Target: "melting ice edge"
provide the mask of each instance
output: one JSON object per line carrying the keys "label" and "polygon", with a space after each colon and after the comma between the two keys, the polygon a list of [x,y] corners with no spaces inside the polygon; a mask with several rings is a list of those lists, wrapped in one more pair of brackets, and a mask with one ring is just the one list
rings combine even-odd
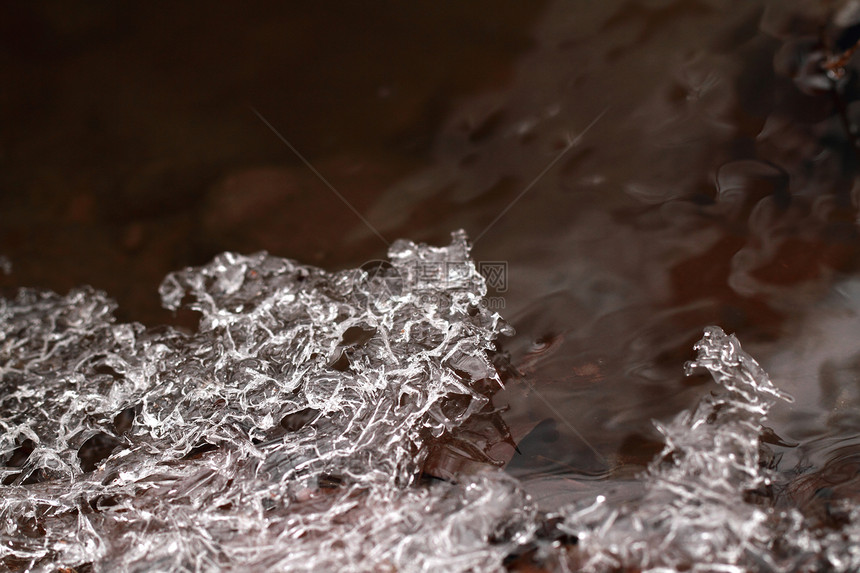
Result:
{"label": "melting ice edge", "polygon": [[[51,571],[88,565],[95,571],[499,571],[523,554],[548,570],[746,571],[799,569],[860,570],[860,507],[845,505],[847,523],[841,531],[816,531],[796,509],[779,510],[749,500],[747,494],[770,486],[773,477],[760,461],[762,422],[776,400],[787,399],[735,339],[716,327],[707,328],[691,368],[706,368],[723,389],[659,428],[666,447],[639,479],[637,496],[591,495],[549,514],[542,512],[515,479],[496,469],[429,486],[417,480],[429,443],[455,430],[486,406],[488,397],[476,389],[478,383],[500,382],[488,355],[497,336],[510,330],[502,318],[479,304],[487,289],[470,256],[467,238],[461,230],[444,249],[397,240],[381,273],[358,269],[333,273],[272,256],[224,253],[205,266],[168,274],[159,291],[166,307],[176,309],[188,297],[203,315],[197,333],[115,322],[115,303],[102,292],[84,287],[63,295],[23,288],[14,300],[0,299],[0,564],[12,571]],[[421,274],[422,264],[445,262],[445,280]],[[91,463],[77,455],[83,446],[102,454]]]}

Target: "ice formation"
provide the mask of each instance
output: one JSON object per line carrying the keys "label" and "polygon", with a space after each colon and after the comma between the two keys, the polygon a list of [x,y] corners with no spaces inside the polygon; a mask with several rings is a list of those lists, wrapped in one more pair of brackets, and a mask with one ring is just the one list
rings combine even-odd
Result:
{"label": "ice formation", "polygon": [[774,386],[760,365],[742,349],[736,337],[710,326],[697,346],[698,358],[687,365],[688,373],[704,367],[725,391],[705,396],[693,410],[680,412],[669,425],[656,424],[665,439],[665,447],[641,477],[642,490],[632,501],[611,491],[561,510],[562,529],[578,539],[578,567],[585,571],[687,571],[743,573],[750,571],[856,571],[860,566],[860,507],[847,501],[836,502],[832,510],[844,522],[841,530],[824,529],[793,506],[778,510],[779,486],[770,460],[771,451],[761,441],[763,422],[777,400],[794,400]]}
{"label": "ice formation", "polygon": [[466,236],[460,231],[444,249],[398,240],[386,261],[335,274],[264,254],[222,254],[209,264],[168,275],[160,290],[165,306],[176,308],[187,301],[203,315],[196,333],[115,322],[113,302],[100,292],[85,287],[64,295],[25,289],[13,300],[0,299],[0,566],[13,571],[91,570],[96,571],[498,571],[521,562],[556,570],[746,571],[801,567],[850,571],[860,563],[854,544],[860,510],[847,505],[844,531],[816,532],[796,509],[774,510],[772,472],[761,455],[762,421],[775,400],[785,397],[734,338],[713,327],[706,332],[691,368],[706,368],[724,388],[660,428],[667,446],[638,481],[638,493],[617,495],[608,481],[604,495],[589,494],[551,514],[543,513],[516,480],[493,466],[448,480],[419,480],[432,449],[487,409],[491,389],[501,383],[488,355],[495,338],[510,328],[480,304],[486,286],[470,258]]}
{"label": "ice formation", "polygon": [[710,327],[697,345],[698,359],[687,366],[689,372],[696,368],[706,368],[728,392],[705,397],[694,410],[681,412],[669,425],[657,425],[665,440],[664,451],[651,464],[645,477],[644,493],[634,506],[614,507],[601,497],[592,505],[571,512],[566,517],[565,527],[579,536],[581,549],[589,559],[589,568],[599,570],[636,563],[645,569],[664,567],[674,569],[745,571],[753,564],[748,556],[755,555],[769,565],[768,545],[772,538],[766,510],[747,501],[750,495],[771,485],[767,471],[761,467],[759,438],[762,420],[777,398],[788,398],[775,388],[756,362],[742,350],[736,338],[715,327]]}
{"label": "ice formation", "polygon": [[[96,570],[208,570],[236,568],[298,570],[348,564],[360,569],[420,567],[422,551],[432,561],[435,552],[408,541],[407,532],[421,530],[425,507],[444,508],[468,567],[505,549],[471,548],[463,537],[475,528],[473,545],[487,535],[486,526],[457,522],[456,513],[488,502],[467,485],[454,497],[410,489],[428,452],[427,441],[442,437],[485,406],[489,398],[472,387],[500,382],[485,352],[507,324],[480,305],[486,286],[470,259],[465,235],[458,233],[447,249],[397,242],[390,251],[390,262],[332,274],[267,255],[222,254],[207,266],[168,275],[160,289],[165,306],[176,309],[187,296],[203,315],[196,334],[114,322],[112,300],[88,287],[62,295],[23,289],[15,300],[0,300],[0,450],[2,487],[0,557],[9,568],[45,570],[91,563]],[[524,505],[511,489],[508,511],[503,500],[492,501],[498,522],[507,525]],[[458,548],[435,547],[452,559]],[[411,521],[395,517],[411,506]],[[444,543],[443,531],[435,531],[434,543]]]}

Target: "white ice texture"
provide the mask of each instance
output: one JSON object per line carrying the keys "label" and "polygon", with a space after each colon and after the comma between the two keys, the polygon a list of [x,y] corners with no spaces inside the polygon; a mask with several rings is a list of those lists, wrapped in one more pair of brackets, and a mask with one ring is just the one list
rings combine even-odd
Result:
{"label": "white ice texture", "polygon": [[264,254],[245,256],[226,252],[205,266],[170,274],[159,289],[165,306],[174,309],[186,303],[203,314],[196,333],[115,322],[114,303],[99,291],[82,287],[65,296],[23,288],[15,299],[0,301],[0,571],[55,571],[64,567],[98,571],[501,571],[509,558],[528,554],[548,569],[605,571],[617,569],[735,571],[821,566],[844,571],[857,569],[860,557],[844,534],[857,540],[860,528],[853,519],[843,532],[811,533],[797,511],[778,512],[751,501],[750,493],[769,487],[770,477],[759,460],[761,421],[780,393],[734,338],[712,327],[699,344],[696,366],[709,369],[726,391],[704,398],[697,408],[660,427],[667,447],[641,478],[642,496],[613,503],[611,492],[544,515],[516,480],[495,468],[451,482],[418,480],[431,443],[446,436],[486,406],[488,397],[476,389],[500,382],[488,356],[495,338],[511,329],[480,303],[487,290],[470,257],[466,235],[458,231],[449,247],[437,248],[398,240],[386,260],[336,274]]}

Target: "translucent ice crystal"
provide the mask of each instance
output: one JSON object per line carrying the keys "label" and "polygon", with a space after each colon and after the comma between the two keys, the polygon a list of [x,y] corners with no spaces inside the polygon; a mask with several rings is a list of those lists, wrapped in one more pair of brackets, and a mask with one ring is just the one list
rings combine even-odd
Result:
{"label": "translucent ice crystal", "polygon": [[457,233],[450,247],[437,248],[400,241],[391,246],[390,261],[334,274],[264,254],[221,254],[208,265],[170,274],[159,289],[166,307],[175,309],[186,301],[203,315],[197,333],[114,322],[114,303],[102,293],[85,287],[63,295],[23,289],[15,300],[0,300],[0,460],[6,460],[0,472],[0,559],[11,568],[45,570],[91,562],[96,570],[206,570],[244,566],[318,570],[314,555],[372,569],[429,551],[392,534],[421,527],[420,523],[398,522],[396,507],[447,506],[450,535],[470,535],[464,568],[473,569],[478,556],[490,551],[481,544],[495,522],[508,523],[525,506],[515,494],[479,526],[455,515],[487,500],[467,487],[450,502],[407,489],[418,478],[431,440],[442,438],[485,406],[489,398],[473,386],[500,383],[486,353],[506,323],[480,306],[486,285],[469,257],[465,234]]}

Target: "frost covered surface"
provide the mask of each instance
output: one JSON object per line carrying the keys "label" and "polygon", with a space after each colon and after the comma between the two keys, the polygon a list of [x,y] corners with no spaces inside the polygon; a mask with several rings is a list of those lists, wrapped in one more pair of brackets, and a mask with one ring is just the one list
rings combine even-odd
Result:
{"label": "frost covered surface", "polygon": [[[442,437],[483,408],[489,399],[472,386],[499,382],[485,352],[506,324],[479,305],[486,286],[470,260],[465,236],[460,232],[447,249],[399,241],[390,250],[390,263],[334,274],[263,254],[247,256],[225,253],[204,267],[169,274],[160,290],[165,306],[176,309],[187,296],[203,314],[197,334],[114,322],[113,303],[104,294],[85,287],[63,296],[24,289],[15,300],[0,300],[0,459],[6,462],[0,473],[0,560],[12,568],[42,570],[92,563],[96,570],[210,570],[242,567],[257,570],[432,569],[442,554],[449,569],[495,568],[533,524],[526,496],[501,478],[427,488],[411,488],[428,453],[427,440]],[[507,533],[492,547],[485,540],[498,528]],[[445,519],[426,521],[427,512]]]}
{"label": "frost covered surface", "polygon": [[676,571],[820,570],[852,571],[860,567],[860,507],[842,502],[842,530],[819,529],[796,509],[775,510],[776,483],[759,439],[766,414],[783,395],[735,339],[714,326],[707,330],[690,369],[705,368],[723,388],[659,427],[666,445],[632,490],[585,494],[572,505],[545,516],[519,483],[495,467],[431,484],[417,480],[433,449],[474,418],[486,415],[490,389],[501,383],[487,355],[495,338],[509,329],[501,318],[480,305],[486,287],[469,256],[466,237],[458,232],[449,247],[437,248],[400,241],[392,245],[389,262],[334,274],[263,254],[247,256],[225,253],[206,266],[168,275],[160,289],[165,305],[173,309],[188,301],[203,314],[197,333],[116,323],[110,298],[85,287],[66,296],[24,289],[15,300],[0,300],[0,565],[11,570],[53,571],[90,565],[94,571],[333,571],[498,571],[519,560],[548,569],[596,571],[627,570]]}

